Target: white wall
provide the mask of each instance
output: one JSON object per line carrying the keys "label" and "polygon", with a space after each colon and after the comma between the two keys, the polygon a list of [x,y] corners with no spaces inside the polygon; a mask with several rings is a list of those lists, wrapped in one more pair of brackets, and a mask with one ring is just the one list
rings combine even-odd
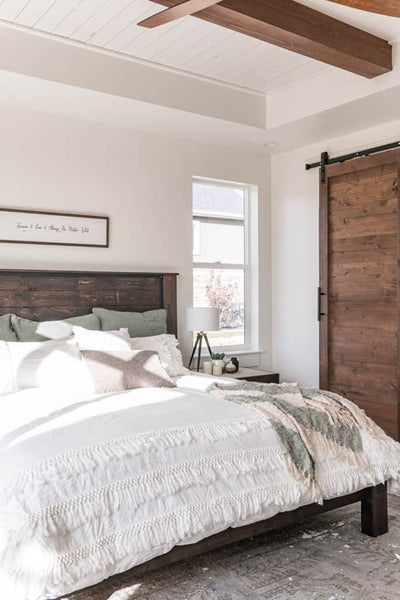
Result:
{"label": "white wall", "polygon": [[[262,366],[271,367],[269,275],[269,205],[268,170],[263,156],[143,133],[139,133],[64,117],[1,107],[0,112],[0,156],[1,206],[19,208],[62,211],[110,216],[110,249],[0,244],[0,268],[50,268],[179,272],[179,330],[187,352],[190,346],[190,334],[184,334],[183,308],[192,303],[192,201],[191,191],[192,175],[236,181],[259,186],[260,226],[260,303],[262,310],[260,325],[260,345],[267,351],[262,357]],[[253,364],[259,359],[252,357]]]}
{"label": "white wall", "polygon": [[319,352],[317,314],[317,289],[319,276],[318,245],[319,176],[318,169],[306,172],[304,163],[319,160],[320,152],[326,150],[334,156],[400,139],[400,120],[386,125],[330,140],[306,147],[273,156],[271,163],[272,182],[271,203],[272,259],[273,325],[273,367],[281,373],[283,380],[293,381],[312,386],[318,386]]}

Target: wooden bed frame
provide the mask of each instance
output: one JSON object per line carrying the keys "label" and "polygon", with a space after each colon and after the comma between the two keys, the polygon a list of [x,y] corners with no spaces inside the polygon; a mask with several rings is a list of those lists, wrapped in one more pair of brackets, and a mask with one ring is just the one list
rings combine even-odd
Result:
{"label": "wooden bed frame", "polygon": [[28,319],[39,320],[55,320],[78,316],[92,312],[92,307],[101,307],[114,310],[142,312],[166,307],[168,312],[167,323],[168,333],[177,335],[177,273],[144,273],[85,271],[0,270],[0,314],[13,313]]}
{"label": "wooden bed frame", "polygon": [[[164,308],[168,310],[167,328],[169,333],[177,334],[177,274],[169,273],[139,273],[86,271],[82,272],[68,271],[0,270],[0,314],[13,313],[26,318],[37,320],[61,319],[80,315],[90,312],[95,306],[124,311],[143,311]],[[388,532],[387,490],[385,485],[378,485],[351,494],[326,501],[321,505],[315,504],[304,506],[292,511],[280,513],[269,519],[242,527],[232,528],[193,544],[176,547],[168,553],[134,568],[131,572],[137,574],[154,569],[242,540],[357,502],[361,502],[361,529],[363,533],[375,537]]]}

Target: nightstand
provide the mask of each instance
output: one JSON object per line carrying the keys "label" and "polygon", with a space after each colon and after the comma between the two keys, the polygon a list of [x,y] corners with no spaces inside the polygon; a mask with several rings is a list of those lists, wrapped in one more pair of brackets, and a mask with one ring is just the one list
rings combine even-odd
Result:
{"label": "nightstand", "polygon": [[244,380],[256,382],[267,383],[279,383],[279,373],[275,373],[263,371],[259,369],[243,368],[238,369],[240,370],[236,373],[230,373],[224,372],[222,377],[231,378],[235,378],[240,380]]}

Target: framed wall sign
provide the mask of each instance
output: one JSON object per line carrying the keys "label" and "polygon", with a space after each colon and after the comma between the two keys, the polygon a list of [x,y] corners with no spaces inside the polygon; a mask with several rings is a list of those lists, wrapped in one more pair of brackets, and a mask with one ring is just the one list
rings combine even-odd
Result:
{"label": "framed wall sign", "polygon": [[0,242],[7,243],[19,243],[40,244],[74,246],[109,247],[109,217],[52,212],[0,208]]}

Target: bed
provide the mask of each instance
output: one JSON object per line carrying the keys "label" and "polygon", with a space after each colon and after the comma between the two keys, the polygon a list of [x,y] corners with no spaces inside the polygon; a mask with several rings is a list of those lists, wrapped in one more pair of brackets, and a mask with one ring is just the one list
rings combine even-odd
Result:
{"label": "bed", "polygon": [[[293,464],[281,450],[277,433],[266,417],[243,405],[209,393],[216,380],[200,375],[183,374],[174,380],[175,387],[133,389],[122,393],[89,396],[64,390],[25,389],[1,397],[3,418],[0,426],[1,492],[3,531],[0,541],[2,564],[2,593],[14,600],[43,600],[61,596],[132,568],[140,573],[352,503],[361,502],[361,531],[375,537],[388,531],[387,482],[396,486],[400,473],[400,447],[366,421],[365,441],[371,455],[379,449],[378,459],[363,470],[359,463],[343,466],[333,451],[331,463],[325,465],[319,481],[319,491],[293,476]],[[14,313],[31,320],[59,319],[84,315],[94,307],[123,311],[149,311],[166,308],[168,334],[177,334],[177,274],[43,271],[0,271],[0,314]],[[296,397],[297,387],[288,391]]]}

